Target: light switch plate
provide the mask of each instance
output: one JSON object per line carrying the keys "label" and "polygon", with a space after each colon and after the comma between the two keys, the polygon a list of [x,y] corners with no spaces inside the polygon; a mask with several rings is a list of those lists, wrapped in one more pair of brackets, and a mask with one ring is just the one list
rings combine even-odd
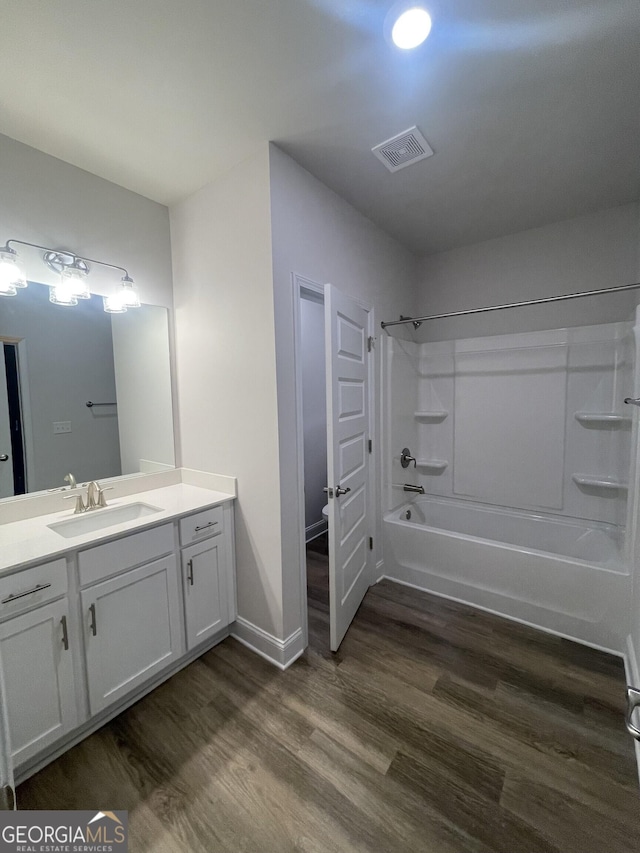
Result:
{"label": "light switch plate", "polygon": [[70,420],[65,422],[53,422],[53,433],[56,434],[71,433],[71,424]]}

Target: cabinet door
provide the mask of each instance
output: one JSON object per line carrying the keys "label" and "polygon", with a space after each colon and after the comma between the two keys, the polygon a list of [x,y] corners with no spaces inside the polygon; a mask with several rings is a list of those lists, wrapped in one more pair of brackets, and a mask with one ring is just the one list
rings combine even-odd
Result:
{"label": "cabinet door", "polygon": [[86,655],[90,705],[92,716],[121,699],[162,671],[181,655],[178,579],[175,557],[171,556],[128,572],[84,590],[81,595],[86,639]]}
{"label": "cabinet door", "polygon": [[217,538],[183,549],[182,558],[188,650],[193,648],[207,639],[228,624],[228,604],[226,587],[225,544],[224,537]]}
{"label": "cabinet door", "polygon": [[66,599],[39,608],[0,624],[0,653],[6,690],[7,712],[13,762],[18,765],[52,744],[77,725],[77,713],[72,658],[68,634],[68,604]]}

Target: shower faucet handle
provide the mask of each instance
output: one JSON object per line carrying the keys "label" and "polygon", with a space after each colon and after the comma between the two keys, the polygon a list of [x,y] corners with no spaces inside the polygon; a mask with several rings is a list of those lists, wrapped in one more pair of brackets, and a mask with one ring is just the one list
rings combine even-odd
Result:
{"label": "shower faucet handle", "polygon": [[407,468],[412,461],[415,467],[417,467],[417,461],[415,457],[411,455],[409,448],[404,448],[401,453],[400,460],[402,468]]}

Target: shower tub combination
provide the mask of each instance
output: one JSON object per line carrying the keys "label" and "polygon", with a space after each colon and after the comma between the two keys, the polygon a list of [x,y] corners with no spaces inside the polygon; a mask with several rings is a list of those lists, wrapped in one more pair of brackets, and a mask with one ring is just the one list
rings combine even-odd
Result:
{"label": "shower tub combination", "polygon": [[631,591],[631,579],[623,559],[623,533],[614,525],[592,522],[584,522],[455,500],[428,497],[419,499],[387,513],[384,519],[385,553],[385,577],[469,604],[561,635],[616,652],[624,648],[625,634],[622,616],[625,611],[625,602]]}

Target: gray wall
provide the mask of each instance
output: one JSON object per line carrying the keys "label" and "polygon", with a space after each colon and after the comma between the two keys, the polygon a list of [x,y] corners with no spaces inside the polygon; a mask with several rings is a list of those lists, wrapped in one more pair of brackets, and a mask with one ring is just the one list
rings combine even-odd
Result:
{"label": "gray wall", "polygon": [[[78,254],[126,267],[136,282],[143,302],[172,307],[172,283],[168,208],[0,134],[0,171],[2,186],[0,197],[0,245],[12,237],[54,248],[66,248]],[[56,276],[42,264],[41,253],[34,249],[19,250],[29,279],[54,284]],[[108,294],[119,280],[117,271],[105,271],[97,267],[92,270],[91,281],[92,292]]]}
{"label": "gray wall", "polygon": [[324,522],[322,510],[327,501],[323,488],[327,485],[327,457],[326,390],[324,305],[322,301],[304,298],[301,302],[301,364],[303,395],[304,459],[305,509],[305,526],[309,537],[322,531]]}
{"label": "gray wall", "polygon": [[[300,603],[299,531],[305,520],[298,516],[298,464],[290,449],[296,446],[296,431],[292,272],[321,284],[330,283],[350,296],[361,300],[374,308],[376,320],[411,313],[416,306],[414,286],[417,275],[417,258],[381,230],[275,146],[270,145],[271,215],[277,375],[278,431],[280,454],[280,522],[282,529],[283,596],[285,619],[285,638],[301,626]],[[375,442],[380,440],[379,428],[381,413],[380,346],[375,351],[375,381],[376,391]],[[378,516],[374,537],[376,561],[381,559],[381,520]],[[374,506],[380,507],[381,478],[379,472]]]}
{"label": "gray wall", "polygon": [[[117,476],[121,473],[117,415],[114,407],[88,409],[85,401],[116,401],[111,319],[104,311],[101,296],[79,301],[76,307],[55,306],[49,302],[49,287],[31,283],[15,297],[2,299],[0,306],[0,336],[20,338],[19,360],[29,379],[22,387],[26,443],[28,492],[65,485],[62,478],[71,471],[79,481]],[[53,422],[71,421],[71,433],[53,434]]]}
{"label": "gray wall", "polygon": [[[638,223],[640,208],[639,204],[631,204],[430,256],[422,259],[418,289],[418,315],[447,312],[638,282]],[[640,290],[618,296],[594,297],[450,320],[432,321],[424,325],[415,336],[416,341],[441,340],[612,322],[629,319],[640,297]]]}

